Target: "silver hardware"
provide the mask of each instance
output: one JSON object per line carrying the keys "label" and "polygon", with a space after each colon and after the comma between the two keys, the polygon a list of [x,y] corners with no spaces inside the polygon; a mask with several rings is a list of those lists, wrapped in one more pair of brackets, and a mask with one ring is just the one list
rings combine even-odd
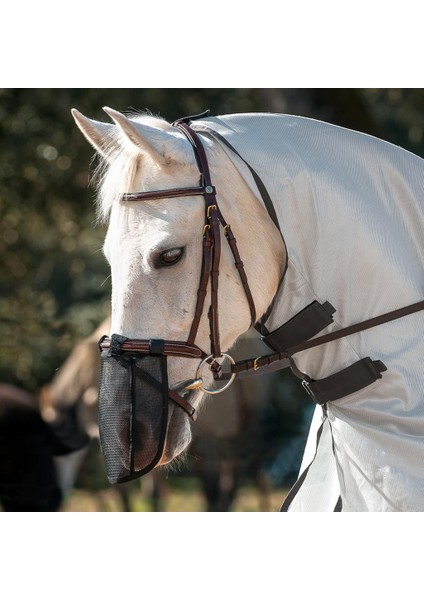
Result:
{"label": "silver hardware", "polygon": [[312,399],[316,401],[313,393],[309,386],[310,382],[309,380],[303,379],[302,382],[302,386],[303,386],[305,390]]}
{"label": "silver hardware", "polygon": [[[218,389],[210,389],[206,388],[201,384],[198,389],[202,390],[204,392],[209,394],[214,395],[218,394],[229,388],[236,376],[236,373],[233,373],[228,381],[222,388]],[[203,379],[199,375],[201,370],[204,365],[210,359],[215,357],[211,354],[202,361],[199,365],[196,372],[196,380]],[[229,354],[222,352],[222,356],[228,359],[232,363],[230,364],[235,364],[235,361]]]}

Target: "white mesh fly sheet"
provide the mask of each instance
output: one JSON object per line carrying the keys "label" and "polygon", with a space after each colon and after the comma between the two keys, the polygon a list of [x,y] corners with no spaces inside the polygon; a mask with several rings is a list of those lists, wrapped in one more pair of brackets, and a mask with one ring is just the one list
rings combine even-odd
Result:
{"label": "white mesh fly sheet", "polygon": [[[272,201],[288,251],[288,267],[272,312],[266,324],[269,331],[273,331],[314,300],[328,301],[337,309],[329,332],[424,299],[424,160],[402,149],[370,136],[310,119],[286,115],[246,114],[203,119],[192,126],[199,132],[212,130],[227,141],[259,175]],[[340,493],[344,511],[424,511],[424,312],[409,316],[299,354],[296,359],[299,369],[314,379],[326,377],[365,357],[383,361],[388,369],[380,380],[360,391],[328,404],[328,419],[320,443],[322,448],[289,510],[332,510]],[[260,200],[260,192],[248,168],[229,147],[222,146]],[[309,463],[315,453],[316,431],[320,423],[321,408],[317,407],[302,467]]]}

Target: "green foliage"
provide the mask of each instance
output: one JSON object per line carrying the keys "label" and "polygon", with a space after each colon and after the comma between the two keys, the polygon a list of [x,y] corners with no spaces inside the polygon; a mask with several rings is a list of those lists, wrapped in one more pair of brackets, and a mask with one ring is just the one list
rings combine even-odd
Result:
{"label": "green foliage", "polygon": [[34,390],[51,377],[76,340],[90,333],[107,310],[109,286],[103,283],[107,279],[108,271],[101,252],[103,232],[100,227],[94,227],[93,190],[87,189],[91,151],[81,143],[68,109],[73,100],[72,95],[65,90],[1,90],[0,182],[1,222],[0,251],[2,258],[0,288],[0,334],[2,341],[1,380],[21,384],[28,389]]}
{"label": "green foliage", "polygon": [[109,271],[101,251],[105,229],[95,223],[94,188],[89,186],[92,151],[76,127],[70,113],[72,107],[97,120],[108,120],[101,109],[105,104],[119,110],[149,110],[170,120],[210,108],[213,114],[255,111],[282,111],[325,119],[379,135],[423,155],[423,118],[424,92],[420,90],[321,90],[185,89],[0,89],[0,336],[1,342],[0,381],[14,383],[34,391],[51,378],[76,342],[91,333],[108,312],[110,292]]}
{"label": "green foliage", "polygon": [[402,147],[411,151],[420,156],[424,157],[424,89],[370,89],[363,92],[364,99],[377,125],[382,131],[385,138]]}

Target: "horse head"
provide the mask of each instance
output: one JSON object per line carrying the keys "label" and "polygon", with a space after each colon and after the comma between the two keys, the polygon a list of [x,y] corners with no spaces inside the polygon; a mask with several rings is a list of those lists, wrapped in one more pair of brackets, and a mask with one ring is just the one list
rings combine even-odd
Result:
{"label": "horse head", "polygon": [[[192,187],[199,185],[199,171],[190,142],[179,130],[162,119],[146,115],[126,116],[109,108],[104,108],[114,123],[101,123],[87,118],[74,109],[73,115],[79,128],[101,157],[99,169],[98,206],[101,217],[109,222],[103,252],[111,266],[112,288],[112,309],[111,332],[133,339],[187,340],[195,312],[202,262],[205,206],[201,196],[188,196],[133,202],[122,202],[123,194]],[[221,212],[232,226],[250,285],[258,318],[265,313],[278,287],[284,262],[284,249],[281,238],[263,206],[217,141],[206,136],[201,136],[206,153]],[[251,314],[233,257],[227,244],[222,244],[218,296],[221,350],[226,351],[250,326]],[[191,441],[190,424],[187,414],[171,401],[168,408],[168,425],[163,454],[158,464],[166,464],[183,451]],[[199,360],[171,356],[168,360],[168,380],[170,389],[178,391],[197,408],[204,394],[199,389],[182,391],[187,382],[194,379]],[[194,343],[207,355],[211,354],[208,310],[211,292],[209,288]],[[210,386],[212,375],[205,372],[205,379]]]}

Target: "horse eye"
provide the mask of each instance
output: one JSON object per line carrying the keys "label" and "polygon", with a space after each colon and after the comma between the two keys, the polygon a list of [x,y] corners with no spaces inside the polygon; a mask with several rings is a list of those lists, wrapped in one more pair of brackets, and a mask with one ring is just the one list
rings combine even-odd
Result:
{"label": "horse eye", "polygon": [[184,248],[174,248],[161,253],[159,260],[159,266],[170,266],[178,263],[181,259],[184,253]]}

